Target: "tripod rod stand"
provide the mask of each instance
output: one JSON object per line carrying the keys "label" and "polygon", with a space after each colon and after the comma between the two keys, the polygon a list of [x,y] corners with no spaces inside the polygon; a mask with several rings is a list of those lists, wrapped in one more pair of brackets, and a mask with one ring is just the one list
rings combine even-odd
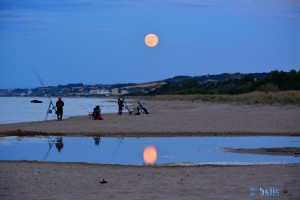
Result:
{"label": "tripod rod stand", "polygon": [[[49,111],[52,109],[54,109],[56,113],[56,109],[51,99],[50,102],[45,116],[44,121],[47,121],[48,117]],[[52,107],[51,109],[51,105]]]}

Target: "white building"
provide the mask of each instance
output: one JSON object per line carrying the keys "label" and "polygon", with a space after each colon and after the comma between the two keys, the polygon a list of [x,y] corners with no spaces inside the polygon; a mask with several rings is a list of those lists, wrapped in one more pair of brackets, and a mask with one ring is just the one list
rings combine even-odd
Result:
{"label": "white building", "polygon": [[129,90],[121,90],[121,93],[122,95],[130,93],[127,91]]}
{"label": "white building", "polygon": [[32,94],[32,90],[30,88],[27,92],[27,95],[31,95]]}
{"label": "white building", "polygon": [[91,90],[89,91],[89,95],[100,95],[101,94],[99,89],[95,89],[97,90]]}
{"label": "white building", "polygon": [[100,91],[100,92],[102,95],[109,96],[111,95],[111,92],[109,90],[105,90],[103,89],[101,90]]}
{"label": "white building", "polygon": [[102,90],[99,89],[95,89],[97,90],[91,90],[89,91],[89,95],[104,95],[108,96],[111,95],[111,91],[110,93],[109,90],[105,90],[101,89]]}

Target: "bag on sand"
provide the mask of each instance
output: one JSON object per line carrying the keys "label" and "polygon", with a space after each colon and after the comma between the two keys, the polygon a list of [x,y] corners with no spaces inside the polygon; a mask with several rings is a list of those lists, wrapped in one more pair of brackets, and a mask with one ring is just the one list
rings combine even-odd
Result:
{"label": "bag on sand", "polygon": [[103,118],[101,114],[98,115],[98,120],[103,120]]}

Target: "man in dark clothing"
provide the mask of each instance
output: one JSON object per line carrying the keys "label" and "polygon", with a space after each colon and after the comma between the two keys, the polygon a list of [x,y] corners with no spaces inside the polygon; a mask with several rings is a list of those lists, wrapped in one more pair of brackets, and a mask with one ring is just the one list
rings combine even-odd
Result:
{"label": "man in dark clothing", "polygon": [[64,103],[61,99],[61,97],[59,97],[57,103],[56,101],[57,113],[56,112],[58,121],[61,120],[62,122],[63,110]]}
{"label": "man in dark clothing", "polygon": [[98,104],[94,109],[93,114],[92,114],[94,119],[97,120],[101,112],[100,107]]}
{"label": "man in dark clothing", "polygon": [[120,115],[122,115],[122,110],[124,106],[124,102],[120,99],[118,99],[119,112],[117,113]]}

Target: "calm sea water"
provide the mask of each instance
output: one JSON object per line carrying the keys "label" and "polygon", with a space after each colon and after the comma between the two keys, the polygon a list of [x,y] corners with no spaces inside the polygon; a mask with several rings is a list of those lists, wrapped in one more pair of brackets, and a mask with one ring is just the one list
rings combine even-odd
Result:
{"label": "calm sea water", "polygon": [[[48,98],[44,97],[0,97],[0,124],[4,124],[22,122],[39,121],[43,121],[47,112],[49,104]],[[89,111],[90,113],[96,105],[100,105],[102,113],[113,113],[118,111],[117,103],[112,101],[112,99],[104,98],[62,98],[65,104],[64,109],[64,118],[71,117],[71,116],[88,115]],[[48,120],[57,119],[54,110],[53,113],[48,115]],[[30,101],[34,99],[40,100],[44,103],[31,103]],[[58,98],[52,98],[53,103],[55,104]]]}

